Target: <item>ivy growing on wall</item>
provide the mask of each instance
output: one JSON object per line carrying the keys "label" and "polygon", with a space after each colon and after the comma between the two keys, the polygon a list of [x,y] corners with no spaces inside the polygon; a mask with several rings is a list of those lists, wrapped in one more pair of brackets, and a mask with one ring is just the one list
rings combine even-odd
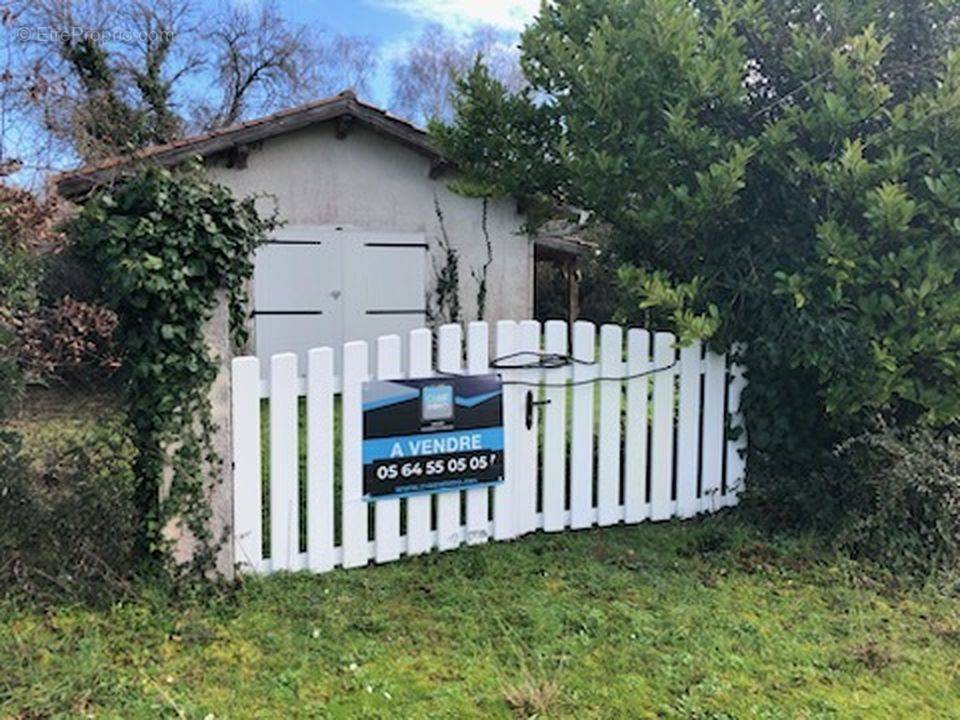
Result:
{"label": "ivy growing on wall", "polygon": [[[198,160],[174,171],[150,165],[114,187],[103,189],[89,200],[68,227],[78,252],[100,280],[104,300],[119,316],[116,336],[122,355],[126,401],[140,451],[137,499],[143,516],[144,548],[163,557],[169,557],[161,530],[175,517],[200,545],[189,565],[179,569],[199,576],[211,569],[221,538],[211,537],[205,487],[215,477],[222,461],[210,448],[214,425],[207,395],[218,371],[218,358],[211,356],[202,331],[223,296],[229,304],[233,341],[238,345],[244,341],[245,286],[253,271],[252,253],[275,222],[257,215],[253,197],[238,201],[228,189],[207,179]],[[160,488],[165,474],[170,488],[160,501]]]}

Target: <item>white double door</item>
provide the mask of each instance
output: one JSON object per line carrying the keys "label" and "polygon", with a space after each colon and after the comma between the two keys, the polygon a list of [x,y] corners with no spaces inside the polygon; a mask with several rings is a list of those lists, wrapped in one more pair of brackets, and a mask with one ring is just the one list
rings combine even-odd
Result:
{"label": "white double door", "polygon": [[295,352],[299,356],[301,373],[305,372],[307,349],[326,345],[339,350],[343,342],[354,340],[374,341],[378,336],[393,333],[403,334],[425,324],[427,246],[423,235],[406,233],[388,233],[303,226],[287,226],[276,231],[268,242],[258,249],[255,256],[254,287],[254,326],[256,351],[266,375],[270,356],[282,352]]}

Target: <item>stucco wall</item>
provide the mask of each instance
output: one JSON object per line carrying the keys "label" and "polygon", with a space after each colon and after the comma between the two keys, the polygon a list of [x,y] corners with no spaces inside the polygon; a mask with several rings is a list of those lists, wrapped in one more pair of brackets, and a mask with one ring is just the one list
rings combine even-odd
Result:
{"label": "stucco wall", "polygon": [[[436,274],[434,265],[443,261],[438,248],[442,234],[438,206],[450,245],[458,251],[461,320],[478,320],[478,282],[473,273],[480,273],[487,254],[483,225],[483,201],[456,195],[447,188],[452,179],[449,173],[434,180],[429,177],[430,159],[362,126],[356,127],[343,139],[337,139],[332,122],[269,139],[251,150],[245,169],[230,169],[223,164],[211,163],[211,175],[241,196],[266,193],[275,195],[280,217],[292,225],[342,226],[389,232],[423,232],[429,245],[427,276],[428,290],[432,295]],[[533,252],[531,240],[519,232],[523,220],[513,199],[488,201],[486,225],[493,251],[493,262],[488,271],[485,320],[531,318],[533,307]],[[272,207],[272,201],[263,201],[263,208]]]}

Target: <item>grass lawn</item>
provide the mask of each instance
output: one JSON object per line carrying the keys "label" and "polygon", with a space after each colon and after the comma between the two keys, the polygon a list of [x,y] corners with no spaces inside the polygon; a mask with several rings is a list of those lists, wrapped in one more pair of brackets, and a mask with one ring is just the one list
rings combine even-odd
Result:
{"label": "grass lawn", "polygon": [[289,575],[247,581],[234,598],[213,603],[172,606],[147,588],[135,599],[101,612],[71,606],[45,613],[0,604],[0,717],[230,718],[359,717],[433,718],[504,717],[895,718],[960,717],[960,600],[928,592],[892,590],[867,579],[852,564],[836,564],[799,541],[768,545],[726,513],[707,521],[545,535],[323,576]]}

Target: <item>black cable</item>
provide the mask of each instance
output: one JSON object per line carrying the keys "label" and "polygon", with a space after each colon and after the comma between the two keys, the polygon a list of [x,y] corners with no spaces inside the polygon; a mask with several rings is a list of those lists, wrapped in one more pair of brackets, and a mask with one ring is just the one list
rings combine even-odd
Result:
{"label": "black cable", "polygon": [[[492,369],[505,370],[528,369],[556,369],[576,364],[587,365],[596,365],[597,361],[582,360],[569,355],[557,353],[547,353],[536,351],[518,351],[491,359],[489,365]],[[526,355],[534,355],[537,361],[518,364],[506,364],[502,361]]]}
{"label": "black cable", "polygon": [[[488,363],[491,369],[504,371],[534,369],[550,370],[575,365],[596,366],[599,362],[579,359],[569,355],[556,353],[545,353],[537,351],[518,351],[494,358]],[[599,376],[582,380],[559,383],[552,383],[517,380],[503,380],[502,385],[551,388],[562,388],[575,387],[600,382],[622,382],[672,370],[679,362],[675,358],[670,364],[623,376]],[[517,364],[504,364],[504,360],[518,357],[523,355],[534,355],[537,359],[533,362]],[[469,377],[463,374],[436,370],[436,375],[456,377]]]}

